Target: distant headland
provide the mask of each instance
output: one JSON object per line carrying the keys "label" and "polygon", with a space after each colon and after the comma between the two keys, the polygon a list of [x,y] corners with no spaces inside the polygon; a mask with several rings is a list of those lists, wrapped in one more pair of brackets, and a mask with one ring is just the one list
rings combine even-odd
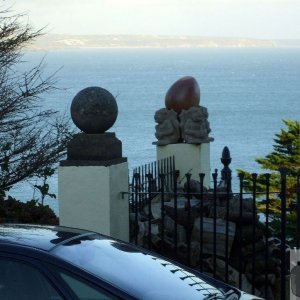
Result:
{"label": "distant headland", "polygon": [[262,39],[240,38],[201,37],[193,36],[166,36],[144,35],[78,35],[56,34],[46,34],[41,36],[32,44],[27,47],[28,50],[44,50],[67,49],[104,48],[256,48],[267,47],[271,48],[280,47],[291,47],[296,48],[300,47],[300,40],[280,40]]}

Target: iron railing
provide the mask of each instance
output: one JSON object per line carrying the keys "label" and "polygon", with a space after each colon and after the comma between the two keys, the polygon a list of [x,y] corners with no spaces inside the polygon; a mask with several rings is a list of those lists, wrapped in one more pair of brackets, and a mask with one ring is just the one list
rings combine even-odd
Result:
{"label": "iron railing", "polygon": [[[231,160],[229,150],[225,146],[221,160],[224,166],[221,172],[221,179],[218,180],[219,175],[216,169],[212,175],[213,181],[212,188],[204,187],[205,174],[199,174],[199,178],[192,178],[190,173],[185,174],[185,185],[179,184],[179,174],[175,167],[174,158],[170,158],[135,169],[133,175],[129,193],[130,197],[131,241],[137,244],[162,254],[203,272],[208,273],[213,277],[256,295],[268,299],[273,299],[274,295],[280,299],[286,299],[286,278],[288,274],[288,253],[289,245],[299,247],[300,230],[299,217],[291,225],[291,216],[299,216],[300,204],[300,193],[299,174],[295,180],[295,202],[287,198],[287,179],[289,175],[284,169],[279,172],[280,190],[275,191],[271,183],[271,174],[266,174],[259,176],[255,173],[251,175],[250,179],[242,173],[238,174],[239,186],[239,191],[233,192],[231,188],[232,184],[232,178],[229,166]],[[287,235],[286,225],[296,229]],[[280,203],[280,209],[275,205]]]}

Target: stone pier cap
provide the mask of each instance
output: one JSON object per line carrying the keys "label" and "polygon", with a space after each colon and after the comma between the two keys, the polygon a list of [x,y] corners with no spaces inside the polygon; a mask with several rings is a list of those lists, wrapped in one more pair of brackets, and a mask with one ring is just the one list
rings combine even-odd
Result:
{"label": "stone pier cap", "polygon": [[126,162],[127,158],[122,157],[122,142],[116,136],[114,132],[105,132],[111,128],[117,119],[118,111],[117,103],[113,95],[108,91],[100,87],[89,87],[80,91],[74,98],[71,105],[71,117],[74,123],[82,132],[75,134],[68,144],[67,149],[67,160],[61,161],[60,166],[107,166]]}

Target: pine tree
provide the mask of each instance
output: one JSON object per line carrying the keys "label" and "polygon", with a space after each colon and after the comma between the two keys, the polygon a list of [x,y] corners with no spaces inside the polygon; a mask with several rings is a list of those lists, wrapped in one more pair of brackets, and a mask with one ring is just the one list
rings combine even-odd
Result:
{"label": "pine tree", "polygon": [[[275,134],[273,149],[274,150],[263,158],[257,158],[256,162],[260,165],[262,169],[270,172],[270,193],[274,192],[276,194],[271,194],[270,202],[271,224],[274,230],[274,234],[279,236],[281,206],[279,197],[275,192],[280,192],[281,178],[279,171],[284,169],[287,173],[287,201],[290,211],[287,215],[287,235],[288,241],[293,245],[295,241],[296,229],[296,221],[297,217],[295,209],[294,210],[296,200],[299,195],[300,155],[300,121],[283,120],[286,128]],[[246,191],[252,190],[253,187],[252,174],[243,170],[238,170],[239,173],[243,173],[245,176],[244,186]],[[264,193],[266,190],[266,176],[262,174],[257,177],[257,191]],[[260,205],[259,202],[257,206],[261,212],[265,212],[265,201],[262,201]]]}
{"label": "pine tree", "polygon": [[287,130],[281,129],[280,133],[275,134],[276,138],[274,139],[275,143],[273,152],[269,154],[264,158],[259,158],[255,160],[261,165],[263,169],[267,169],[271,170],[276,171],[281,168],[285,168],[288,172],[288,175],[295,176],[299,173],[300,169],[300,121],[283,120],[283,121],[287,127]]}

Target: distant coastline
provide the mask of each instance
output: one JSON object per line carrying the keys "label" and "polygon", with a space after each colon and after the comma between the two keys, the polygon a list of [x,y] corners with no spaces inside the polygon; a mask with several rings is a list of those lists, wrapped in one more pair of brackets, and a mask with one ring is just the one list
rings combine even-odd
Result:
{"label": "distant coastline", "polygon": [[261,39],[239,38],[198,37],[196,36],[161,36],[139,35],[78,35],[56,34],[48,34],[40,37],[32,44],[28,45],[27,50],[51,50],[68,49],[111,48],[263,48],[300,48],[300,40],[281,40]]}

